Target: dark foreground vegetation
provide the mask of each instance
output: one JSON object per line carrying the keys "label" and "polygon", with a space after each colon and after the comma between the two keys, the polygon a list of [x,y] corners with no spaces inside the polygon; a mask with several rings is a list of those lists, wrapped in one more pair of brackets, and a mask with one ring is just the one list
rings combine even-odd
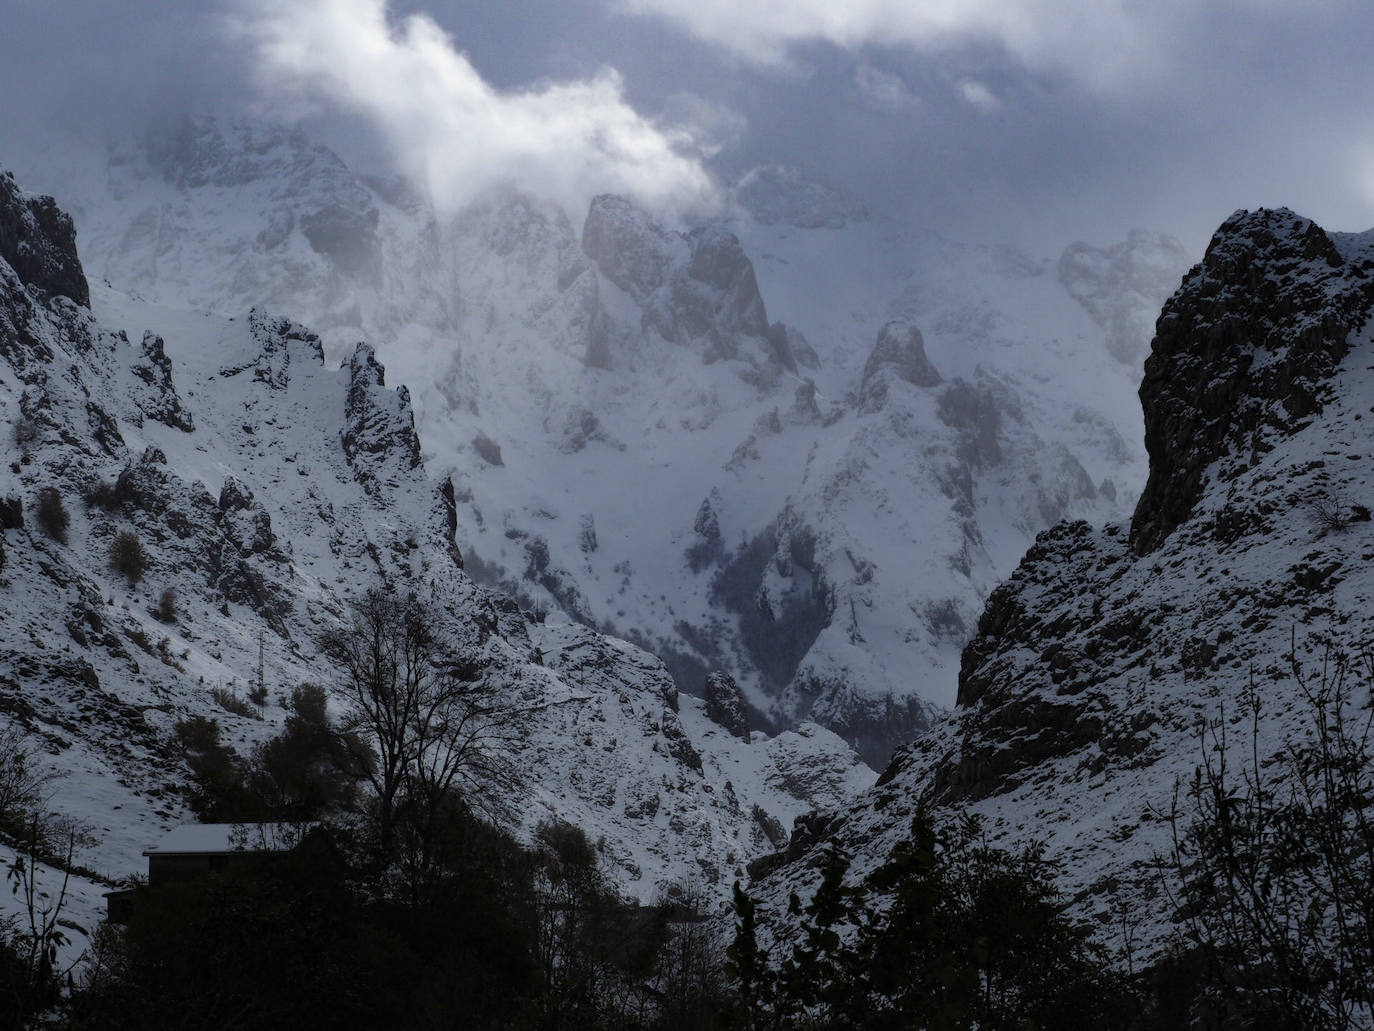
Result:
{"label": "dark foreground vegetation", "polygon": [[1172,854],[1157,857],[1158,881],[1179,922],[1173,947],[1144,972],[1109,954],[1090,929],[1067,918],[1054,866],[1037,846],[1008,851],[989,842],[974,819],[923,808],[883,865],[860,877],[838,846],[816,853],[814,891],[775,912],[736,886],[732,935],[684,888],[645,908],[621,900],[601,873],[597,847],[575,826],[545,822],[531,844],[520,844],[489,820],[486,793],[509,783],[501,748],[520,723],[478,669],[431,637],[415,604],[374,595],[359,607],[352,630],[324,643],[346,674],[333,691],[346,718],[334,720],[324,687],[303,684],[291,693],[284,730],[245,756],[224,745],[216,720],[196,716],[177,726],[177,741],[190,771],[189,804],[207,822],[289,821],[317,828],[293,851],[253,858],[200,880],[136,888],[127,925],[101,925],[86,964],[69,976],[57,967],[63,894],[52,884],[35,891],[35,862],[71,869],[77,833],[36,819],[46,786],[20,733],[0,739],[0,832],[19,856],[7,873],[29,919],[0,927],[0,1031],[35,1026],[75,1029],[696,1029],[1066,1029],[1342,1031],[1370,1027],[1374,994],[1374,759],[1368,691],[1374,668],[1330,656],[1319,671],[1292,670],[1307,716],[1306,732],[1275,757],[1259,754],[1260,704],[1248,698],[1249,741],[1226,742],[1226,713],[1200,727],[1198,776],[1175,794]]}

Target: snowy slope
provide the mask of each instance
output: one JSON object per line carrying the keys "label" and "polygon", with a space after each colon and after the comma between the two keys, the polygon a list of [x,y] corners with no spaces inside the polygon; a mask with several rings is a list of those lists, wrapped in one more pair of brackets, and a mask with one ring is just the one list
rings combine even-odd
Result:
{"label": "snowy slope", "polygon": [[[441,637],[475,659],[506,696],[532,715],[510,762],[524,774],[508,818],[526,832],[551,814],[579,825],[600,845],[608,873],[628,894],[650,900],[672,883],[690,880],[720,893],[749,859],[777,845],[779,827],[817,805],[836,805],[871,782],[873,773],[835,735],[812,725],[774,737],[732,738],[708,719],[700,700],[681,698],[658,659],[555,615],[533,623],[511,599],[476,584],[460,568],[450,482],[426,472],[407,390],[389,388],[370,347],[359,344],[340,368],[325,361],[321,338],[293,322],[261,314],[230,316],[159,306],[97,284],[88,298],[66,217],[0,178],[0,415],[7,461],[0,469],[5,564],[0,579],[0,718],[20,724],[58,775],[51,804],[92,833],[77,860],[110,881],[140,871],[140,852],[187,815],[180,792],[187,773],[169,743],[172,724],[190,714],[215,715],[232,745],[247,747],[280,725],[284,693],[303,680],[331,683],[332,670],[317,648],[320,635],[347,620],[350,601],[383,584],[418,594]],[[243,693],[256,677],[260,647],[271,698],[261,721],[219,710],[209,694],[215,687]],[[148,554],[148,572],[134,585],[108,567],[110,541],[121,531],[135,532]],[[58,491],[72,520],[65,543],[48,537],[34,521],[35,498],[48,486]],[[71,913],[83,933],[94,928],[106,883],[82,879]],[[165,588],[176,589],[176,619],[161,623],[153,613]],[[105,503],[82,504],[103,483]]]}
{"label": "snowy slope", "polygon": [[1142,959],[1167,929],[1167,916],[1150,861],[1170,845],[1169,811],[1177,782],[1188,782],[1201,758],[1200,721],[1225,721],[1237,769],[1250,758],[1248,691],[1253,682],[1261,713],[1258,754],[1263,760],[1300,734],[1305,707],[1288,655],[1314,680],[1327,657],[1365,650],[1374,626],[1371,437],[1374,396],[1374,235],[1327,234],[1307,220],[1283,210],[1238,213],[1221,226],[1204,257],[1163,309],[1141,392],[1151,464],[1149,482],[1130,523],[1067,522],[1041,534],[1012,577],[993,592],[962,660],[958,709],[920,741],[901,749],[863,802],[820,821],[810,843],[794,842],[791,860],[759,886],[776,901],[815,878],[805,859],[823,838],[854,853],[858,872],[878,862],[904,833],[917,802],[962,805],[985,816],[994,839],[1020,843],[1039,838],[1065,866],[1065,886],[1080,915],[1094,917],[1106,935],[1123,934],[1121,898]]}
{"label": "snowy slope", "polygon": [[[527,608],[554,611],[633,640],[664,658],[681,688],[696,693],[711,669],[733,672],[757,710],[782,727],[814,719],[836,729],[877,765],[953,700],[959,654],[985,598],[1040,529],[1065,516],[1099,519],[1124,516],[1145,477],[1133,394],[1147,328],[1184,265],[1174,243],[1143,233],[1109,249],[1075,245],[1059,259],[951,242],[873,217],[861,203],[786,169],[758,169],[741,183],[736,218],[680,233],[616,198],[598,198],[584,218],[530,197],[499,192],[446,221],[402,182],[356,176],[331,152],[288,130],[198,121],[140,143],[123,142],[94,164],[77,150],[48,155],[48,167],[65,169],[93,276],[148,299],[232,312],[263,304],[318,328],[331,355],[345,358],[358,338],[372,341],[396,381],[409,384],[430,467],[455,476],[459,543],[476,578],[515,593]],[[866,376],[882,329],[894,319],[916,327],[939,379]]]}

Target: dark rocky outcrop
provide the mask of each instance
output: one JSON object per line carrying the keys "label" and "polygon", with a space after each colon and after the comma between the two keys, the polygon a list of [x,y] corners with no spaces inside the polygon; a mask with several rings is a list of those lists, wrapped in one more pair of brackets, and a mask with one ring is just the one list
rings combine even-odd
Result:
{"label": "dark rocky outcrop", "polygon": [[21,529],[24,525],[22,501],[19,497],[0,498],[0,530]]}
{"label": "dark rocky outcrop", "polygon": [[965,468],[984,468],[997,464],[1003,455],[1000,441],[1004,420],[1004,408],[1007,401],[992,385],[982,382],[974,384],[959,377],[944,387],[940,394],[937,412],[942,423],[959,432],[958,454]]}
{"label": "dark rocky outcrop", "polygon": [[405,471],[421,467],[421,450],[407,388],[403,386],[391,392],[384,391],[385,373],[370,345],[359,343],[347,366],[350,377],[345,415],[345,427],[341,434],[344,452],[358,480],[369,493],[377,496],[389,478],[388,466],[397,465]]}
{"label": "dark rocky outcrop", "polygon": [[140,360],[134,363],[131,371],[143,384],[134,400],[143,416],[187,432],[195,430],[193,417],[178,394],[173,381],[171,360],[166,356],[164,340],[150,331],[143,336]]}
{"label": "dark rocky outcrop", "polygon": [[479,457],[489,465],[499,467],[504,465],[500,445],[484,434],[479,433],[473,439],[472,444]]}
{"label": "dark rocky outcrop", "polygon": [[[834,595],[816,558],[817,539],[815,531],[788,509],[769,527],[739,548],[721,567],[712,581],[712,601],[739,616],[739,636],[749,657],[768,684],[779,690],[790,682],[809,649],[830,622],[834,609]],[[773,596],[766,583],[771,579],[783,588],[779,596]],[[770,567],[776,578],[769,577]]]}
{"label": "dark rocky outcrop", "polygon": [[717,515],[712,502],[712,497],[708,496],[702,502],[698,509],[693,525],[694,538],[684,553],[692,573],[698,573],[721,560],[724,554],[724,544]]}
{"label": "dark rocky outcrop", "polygon": [[76,234],[73,221],[50,196],[31,196],[21,191],[10,173],[0,171],[0,258],[9,264],[25,285],[46,295],[66,297],[84,307],[89,307],[89,289],[76,249]]}
{"label": "dark rocky outcrop", "polygon": [[1346,353],[1348,333],[1365,322],[1374,299],[1370,262],[1348,263],[1321,227],[1285,209],[1236,212],[1216,232],[1201,263],[1192,269],[1160,315],[1140,390],[1151,473],[1132,520],[1131,541],[1137,554],[1152,552],[1191,512],[1205,490],[1208,470],[1223,483],[1244,471],[1271,446],[1271,433],[1286,433],[1321,409],[1330,377]]}
{"label": "dark rocky outcrop", "polygon": [[941,383],[941,377],[925,355],[923,338],[919,328],[904,320],[893,320],[882,327],[865,366],[860,387],[867,388],[872,380],[885,368],[891,369],[900,379],[919,387],[932,387]]}
{"label": "dark rocky outcrop", "polygon": [[[713,330],[720,335],[735,334],[761,338],[768,338],[770,326],[752,265],[736,235],[718,226],[694,229],[686,238],[692,250],[685,277],[679,277],[673,291],[674,304],[685,315],[684,328],[693,336],[706,336]],[[777,356],[781,364],[794,370],[795,366],[782,341],[783,351]],[[700,283],[713,291],[706,294],[693,287]]]}
{"label": "dark rocky outcrop", "polygon": [[741,690],[732,676],[722,672],[714,672],[706,680],[703,691],[707,717],[734,735],[745,741],[751,740],[747,716],[747,705]]}

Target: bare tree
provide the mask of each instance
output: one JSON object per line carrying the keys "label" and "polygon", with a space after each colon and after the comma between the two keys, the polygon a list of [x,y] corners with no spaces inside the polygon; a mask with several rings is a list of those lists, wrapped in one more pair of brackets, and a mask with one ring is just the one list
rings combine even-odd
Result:
{"label": "bare tree", "polygon": [[1374,737],[1374,710],[1368,703],[1368,686],[1374,683],[1374,663],[1369,655],[1346,656],[1328,647],[1317,670],[1309,673],[1297,660],[1296,643],[1289,657],[1292,678],[1305,708],[1306,728],[1272,756],[1262,753],[1262,704],[1252,681],[1242,700],[1249,738],[1236,744],[1228,740],[1225,713],[1199,724],[1200,763],[1190,784],[1178,787],[1169,817],[1174,832],[1170,856],[1162,857],[1163,883],[1182,919],[1186,943],[1215,967],[1210,977],[1216,992],[1250,1013],[1266,1013],[1271,1026],[1341,1030],[1374,1024]]}
{"label": "bare tree", "polygon": [[511,781],[506,747],[518,731],[522,715],[478,661],[465,656],[431,629],[429,615],[413,596],[403,599],[374,590],[356,605],[351,625],[324,638],[323,649],[343,670],[342,692],[349,706],[341,735],[357,771],[370,785],[375,796],[377,842],[383,855],[396,858],[416,877],[434,868],[441,850],[447,806],[483,807],[482,794]]}
{"label": "bare tree", "polygon": [[22,835],[30,813],[44,802],[47,787],[55,778],[51,772],[40,768],[35,759],[35,754],[27,736],[19,725],[12,724],[0,732],[0,831],[18,837]]}

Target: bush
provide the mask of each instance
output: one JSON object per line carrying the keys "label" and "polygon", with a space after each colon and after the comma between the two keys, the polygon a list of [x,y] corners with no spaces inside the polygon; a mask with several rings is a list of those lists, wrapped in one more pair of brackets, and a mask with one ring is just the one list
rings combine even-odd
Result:
{"label": "bush", "polygon": [[35,514],[35,518],[39,526],[50,538],[63,544],[67,543],[67,534],[70,523],[70,518],[58,490],[53,487],[44,487],[38,493]]}
{"label": "bush", "polygon": [[47,785],[53,780],[53,774],[46,772],[36,760],[36,752],[20,725],[12,724],[0,733],[0,831],[12,837],[19,834],[29,815],[44,802]]}
{"label": "bush", "polygon": [[217,687],[211,690],[212,697],[220,707],[227,711],[242,717],[260,720],[263,718],[261,711],[249,701],[239,697],[236,693],[226,689]]}
{"label": "bush", "polygon": [[172,625],[177,619],[177,599],[175,587],[168,587],[161,593],[158,604],[152,612],[153,616],[161,622]]}
{"label": "bush", "polygon": [[86,508],[99,508],[108,512],[119,511],[127,506],[131,507],[135,505],[136,499],[132,478],[127,472],[118,477],[114,483],[102,480],[97,482],[85,491],[83,498]]}
{"label": "bush", "polygon": [[200,716],[192,716],[175,724],[176,745],[191,772],[192,786],[188,801],[191,809],[201,820],[209,822],[230,822],[262,819],[262,811],[244,787],[245,768],[241,757],[221,740],[221,729],[217,720]]}
{"label": "bush", "polygon": [[36,442],[38,435],[37,427],[29,420],[21,416],[14,424],[13,437],[16,445],[22,454],[28,454],[32,446]]}
{"label": "bush", "polygon": [[142,577],[148,565],[146,553],[137,535],[130,531],[122,531],[115,536],[110,549],[109,558],[111,568],[125,576],[130,587],[136,585]]}

